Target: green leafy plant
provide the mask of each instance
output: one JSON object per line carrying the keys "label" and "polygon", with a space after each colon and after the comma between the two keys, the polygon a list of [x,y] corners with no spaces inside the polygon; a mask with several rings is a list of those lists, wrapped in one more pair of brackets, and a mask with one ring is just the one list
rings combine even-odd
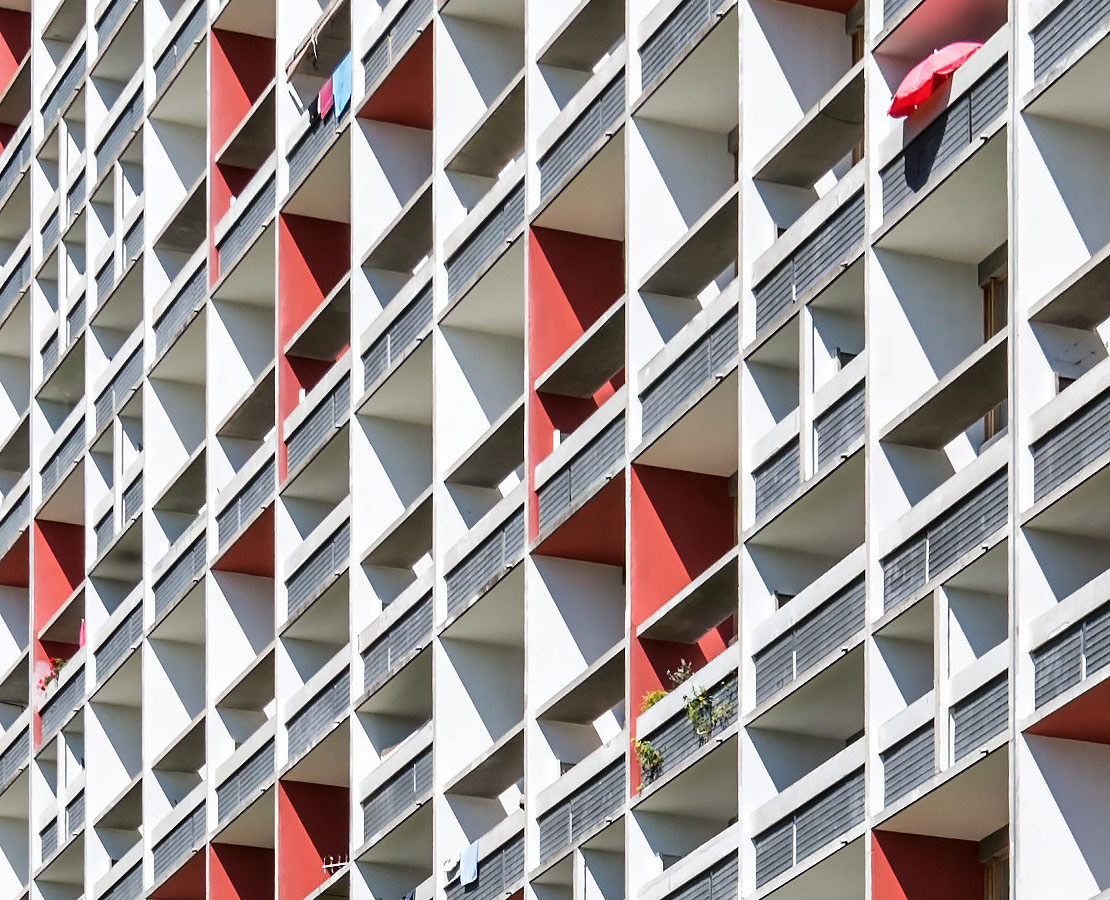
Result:
{"label": "green leafy plant", "polygon": [[668,692],[660,689],[652,690],[645,693],[642,699],[640,708],[641,712],[645,712],[665,697]]}
{"label": "green leafy plant", "polygon": [[689,660],[681,659],[678,666],[673,670],[668,670],[667,675],[673,686],[677,687],[687,681],[694,673],[693,665]]}
{"label": "green leafy plant", "polygon": [[648,740],[638,740],[633,744],[644,782],[648,783],[657,775],[663,761],[663,753]]}
{"label": "green leafy plant", "polygon": [[44,690],[56,681],[60,676],[62,669],[68,660],[61,657],[52,657],[48,660],[49,670],[40,680],[38,686],[40,691]]}
{"label": "green leafy plant", "polygon": [[731,701],[722,699],[715,699],[706,691],[694,685],[686,701],[686,710],[687,718],[699,740],[706,741],[718,728],[727,723],[733,712],[733,705]]}

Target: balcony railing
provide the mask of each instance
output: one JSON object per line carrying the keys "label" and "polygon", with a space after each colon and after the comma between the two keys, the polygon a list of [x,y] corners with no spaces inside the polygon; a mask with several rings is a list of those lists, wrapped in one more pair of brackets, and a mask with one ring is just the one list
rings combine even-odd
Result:
{"label": "balcony railing", "polygon": [[221,272],[226,272],[246,249],[262,226],[274,212],[276,197],[275,179],[272,175],[248,203],[242,213],[229,229],[217,246]]}
{"label": "balcony railing", "polygon": [[67,838],[75,835],[84,826],[85,820],[85,796],[84,791],[81,791],[70,801],[65,810],[66,832]]}
{"label": "balcony railing", "polygon": [[350,408],[350,376],[346,374],[290,434],[286,440],[287,458],[287,471],[292,471],[333,435],[337,427],[345,421]]}
{"label": "balcony railing", "polygon": [[140,344],[121,367],[108,385],[95,401],[95,425],[97,432],[112,418],[124,401],[138,385],[141,380],[143,371],[143,362],[142,345]]}
{"label": "balcony railing", "polygon": [[991,477],[893,552],[881,560],[884,579],[884,608],[888,610],[921,588],[934,577],[964,554],[980,544],[1005,523],[1008,513],[1007,473],[1005,469]]}
{"label": "balcony railing", "polygon": [[429,592],[399,618],[362,653],[364,665],[364,690],[368,692],[384,682],[410,653],[430,639],[433,627],[433,609],[432,596]]}
{"label": "balcony railing", "polygon": [[140,214],[125,234],[123,240],[123,267],[125,271],[135,261],[142,250],[144,235],[144,217]]}
{"label": "balcony railing", "polygon": [[364,390],[368,390],[379,381],[408,350],[415,345],[431,325],[433,308],[431,284],[419,293],[394,320],[382,335],[375,340],[362,356],[364,368]]}
{"label": "balcony railing", "polygon": [[753,471],[755,513],[758,518],[792,493],[801,482],[800,442],[795,436],[789,442]]}
{"label": "balcony railing", "polygon": [[23,495],[0,521],[0,556],[7,552],[17,537],[28,526],[30,510],[30,500],[28,491],[24,491]]}
{"label": "balcony railing", "polygon": [[256,513],[267,505],[274,492],[275,465],[272,456],[243,487],[216,517],[219,547],[222,551],[235,538]]}
{"label": "balcony railing", "polygon": [[624,456],[625,440],[625,418],[621,414],[605,427],[567,463],[537,490],[539,528],[541,532],[575,506],[580,505],[603,484],[606,476]]}
{"label": "balcony railing", "polygon": [[127,656],[131,649],[143,635],[143,612],[142,605],[138,604],[99,646],[94,655],[97,681],[102,682],[121,660]]}
{"label": "balcony railing", "polygon": [[14,781],[16,777],[29,763],[30,759],[31,742],[29,730],[24,729],[20,735],[16,738],[0,756],[0,792],[6,789]]}
{"label": "balcony railing", "polygon": [[156,62],[154,68],[156,91],[160,93],[183,59],[188,55],[194,44],[198,42],[207,25],[207,0],[200,0],[179,27],[170,44],[162,53]]}
{"label": "balcony railing", "polygon": [[85,694],[85,673],[83,667],[71,678],[45,703],[40,712],[41,744],[47,743],[70,716],[75,713]]}
{"label": "balcony railing", "polygon": [[599,824],[621,807],[626,793],[626,762],[622,755],[573,793],[538,818],[540,862],[544,863],[563,853]]}
{"label": "balcony railing", "polygon": [[387,780],[362,802],[364,834],[365,840],[381,833],[415,804],[430,796],[432,788],[432,752],[430,746]]}
{"label": "balcony railing", "polygon": [[66,204],[67,216],[71,220],[85,200],[86,178],[85,172],[83,169],[68,190]]}
{"label": "balcony railing", "polygon": [[817,463],[819,468],[837,457],[863,435],[865,426],[865,396],[864,383],[860,382],[815,419],[814,424],[817,447]]}
{"label": "balcony railing", "polygon": [[60,234],[60,217],[58,207],[55,207],[51,212],[46,221],[42,227],[42,240],[44,256],[48,255],[59,238]]}
{"label": "balcony railing", "polygon": [[641,394],[643,413],[643,434],[649,435],[680,406],[708,385],[714,383],[718,375],[724,371],[738,351],[738,312],[734,309],[729,312],[695,343]]}
{"label": "balcony railing", "polygon": [[1038,708],[1049,702],[1086,678],[1110,664],[1110,603],[1092,612],[1080,621],[1044,643],[1032,652],[1035,674],[1035,703]]}
{"label": "balcony railing", "polygon": [[82,292],[66,315],[66,335],[67,347],[74,342],[85,322],[87,310],[86,292]]}
{"label": "balcony railing", "polygon": [[124,490],[122,499],[123,503],[123,517],[125,525],[140,512],[143,498],[143,476],[141,471],[130,484]]}
{"label": "balcony railing", "polygon": [[187,855],[202,844],[207,830],[205,802],[201,803],[163,838],[153,847],[153,866],[154,880],[158,881]]}
{"label": "balcony railing", "polygon": [[[703,717],[694,722],[686,706],[642,737],[659,753],[659,764],[642,771],[642,782],[647,785],[671,772],[702,747],[717,733],[725,730],[737,721],[739,710],[736,673],[734,672],[704,691]],[[684,685],[683,690],[692,691],[691,685],[696,683],[697,675]]]}
{"label": "balcony railing", "polygon": [[101,896],[100,900],[138,900],[142,895],[142,862],[140,861],[130,869]]}
{"label": "balcony railing", "polygon": [[274,741],[270,739],[230,776],[216,788],[217,808],[220,826],[224,824],[241,808],[250,800],[254,798],[259,790],[273,774],[274,766]]}
{"label": "balcony railing", "polygon": [[113,0],[95,23],[98,47],[103,49],[106,40],[116,26],[124,17],[134,4],[134,0]]}
{"label": "balcony railing", "polygon": [[31,151],[30,134],[28,130],[23,136],[0,172],[0,198],[5,197],[13,187],[25,167],[31,162]]}
{"label": "balcony railing", "polygon": [[101,556],[110,543],[114,535],[114,521],[113,510],[109,509],[95,525],[94,530],[97,557]]}
{"label": "balcony railing", "polygon": [[135,94],[122,110],[108,132],[97,147],[95,153],[97,172],[102,173],[124,147],[129,136],[141,121],[144,109],[145,97],[141,84]]}
{"label": "balcony railing", "polygon": [[884,777],[884,802],[888,806],[929,779],[935,773],[934,725],[930,722],[894,744],[882,754]]}
{"label": "balcony railing", "polygon": [[477,870],[477,881],[465,887],[457,876],[446,886],[446,900],[461,900],[465,897],[469,900],[496,900],[514,892],[524,878],[524,850],[523,833],[520,833],[478,861]]}
{"label": "balcony railing", "polygon": [[57,819],[53,819],[39,834],[41,846],[41,861],[46,862],[55,853],[58,848],[59,839],[58,832],[58,823]]}
{"label": "balcony railing", "polygon": [[865,582],[862,575],[836,592],[815,610],[762,650],[754,654],[756,702],[761,703],[780,689],[807,672],[863,628],[865,621]]}
{"label": "balcony railing", "polygon": [[1062,60],[1090,34],[1103,25],[1110,16],[1110,4],[1105,0],[1064,0],[1041,21],[1031,32],[1034,49],[1034,77],[1038,79]]}
{"label": "balcony railing", "polygon": [[325,116],[311,123],[288,154],[289,180],[290,185],[296,184],[302,175],[307,172],[322,154],[323,150],[336,136],[340,123],[335,119],[334,105]]}
{"label": "balcony railing", "polygon": [[70,63],[65,72],[43,103],[41,108],[44,121],[44,132],[49,130],[85,75],[86,63],[86,50],[83,46]]}
{"label": "balcony railing", "polygon": [[47,461],[42,470],[42,497],[47,497],[74,465],[83,453],[85,445],[85,427],[84,422],[82,418]]}
{"label": "balcony railing", "polygon": [[186,549],[155,583],[154,590],[155,618],[159,618],[179,601],[203,574],[206,560],[206,534],[201,533]]}
{"label": "balcony railing", "polygon": [[516,186],[470,235],[446,262],[449,297],[454,299],[462,294],[463,290],[473,282],[480,271],[503,250],[524,221],[524,182]]}
{"label": "balcony railing", "polygon": [[350,523],[347,519],[298,567],[286,582],[289,618],[295,616],[310,604],[330,581],[349,566],[350,538]]}
{"label": "balcony railing", "polygon": [[345,670],[335,678],[289,719],[287,724],[288,740],[288,759],[293,760],[300,756],[327,729],[338,721],[349,706],[350,696],[350,670]]}
{"label": "balcony railing", "polygon": [[410,0],[397,16],[393,23],[375,43],[363,58],[365,77],[365,90],[368,94],[383,80],[385,76],[401,57],[415,37],[422,32],[433,12],[433,0]]}
{"label": "balcony railing", "polygon": [[205,300],[208,276],[207,261],[202,259],[201,264],[182,286],[178,293],[157,319],[154,326],[156,352],[160,356],[199,311]]}
{"label": "balcony railing", "polygon": [[97,301],[101,306],[110,293],[115,284],[115,261],[114,256],[110,255],[105,261],[95,276],[95,281],[97,293]]}
{"label": "balcony railing", "polygon": [[954,758],[957,762],[1006,729],[1009,715],[1008,688],[1008,673],[1003,673],[952,706]]}
{"label": "balcony railing", "polygon": [[1110,390],[1087,403],[1037,441],[1031,447],[1034,465],[1034,499],[1038,500],[1110,450]]}
{"label": "balcony railing", "polygon": [[738,884],[739,866],[737,853],[733,852],[694,877],[676,890],[665,896],[662,900],[736,900],[738,893]]}
{"label": "balcony railing", "polygon": [[714,19],[714,15],[728,0],[684,0],[640,47],[642,67],[642,81],[646,92],[660,76],[683,51],[694,37],[704,30]]}
{"label": "balcony railing", "polygon": [[18,298],[29,285],[31,274],[31,267],[30,252],[27,251],[0,287],[0,318],[6,316]]}
{"label": "balcony railing", "polygon": [[903,10],[920,0],[884,0],[883,5],[883,20],[884,26],[888,25],[891,21],[899,15]]}
{"label": "balcony railing", "polygon": [[445,582],[448,614],[453,615],[465,606],[469,600],[488,591],[523,555],[525,534],[523,509],[512,515],[446,575]]}
{"label": "balcony railing", "polygon": [[623,69],[598,95],[584,110],[540,159],[538,165],[541,182],[541,199],[545,199],[554,192],[594,144],[613,128],[625,111],[625,77]]}

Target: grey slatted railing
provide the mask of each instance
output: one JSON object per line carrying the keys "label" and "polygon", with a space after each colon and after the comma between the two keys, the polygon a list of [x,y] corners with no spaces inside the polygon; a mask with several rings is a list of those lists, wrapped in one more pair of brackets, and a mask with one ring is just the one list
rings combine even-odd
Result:
{"label": "grey slatted railing", "polygon": [[95,276],[95,281],[97,292],[97,303],[101,305],[110,293],[115,283],[115,262],[114,255],[108,257]]}
{"label": "grey slatted railing", "polygon": [[74,714],[85,697],[85,673],[83,667],[63,685],[44,705],[40,711],[41,743],[45,745],[69,717]]}
{"label": "grey slatted railing", "polygon": [[1005,523],[1008,514],[1007,471],[1003,470],[992,476],[881,561],[884,578],[884,608],[888,610],[923,587],[929,581],[964,554],[980,544]]}
{"label": "grey slatted railing", "polygon": [[30,762],[31,741],[29,731],[25,728],[22,733],[16,738],[0,756],[0,792],[6,790],[20,773]]}
{"label": "grey slatted railing", "polygon": [[123,518],[125,524],[140,512],[143,498],[143,475],[141,471],[132,482],[125,488],[122,499],[123,503]]}
{"label": "grey slatted railing", "polygon": [[884,774],[884,803],[888,806],[929,779],[935,773],[934,730],[933,722],[929,723],[898,741],[881,754]]}
{"label": "grey slatted railing", "polygon": [[203,305],[206,298],[208,274],[207,261],[203,258],[195,271],[182,286],[178,293],[159,316],[154,325],[156,353],[160,356],[193,319]]}
{"label": "grey slatted railing", "polygon": [[734,309],[728,313],[657,378],[641,395],[644,435],[650,435],[673,411],[706,386],[715,382],[739,351],[738,312]]}
{"label": "grey slatted railing", "polygon": [[[653,768],[642,770],[642,783],[646,785],[662,777],[680,765],[709,741],[713,734],[728,728],[737,720],[739,710],[736,673],[730,673],[727,677],[705,690],[704,721],[700,722],[700,727],[695,727],[685,707],[643,736],[659,754],[662,759]],[[688,697],[698,693],[696,674],[679,689]]]}
{"label": "grey slatted railing", "polygon": [[625,434],[625,418],[621,414],[605,427],[567,463],[553,475],[537,490],[539,528],[541,532],[573,507],[582,503],[604,483],[606,475],[624,458]]}
{"label": "grey slatted railing", "polygon": [[1044,643],[1032,652],[1035,674],[1035,703],[1038,708],[1106,666],[1110,661],[1110,605],[1105,605],[1089,614],[1079,622]]}
{"label": "grey slatted railing", "polygon": [[556,190],[594,144],[613,129],[623,114],[625,105],[625,75],[623,69],[583,111],[540,159],[538,165],[541,183],[541,199],[545,199]]}
{"label": "grey slatted railing", "polygon": [[55,207],[51,212],[42,228],[42,239],[43,251],[44,257],[48,255],[60,236],[60,215],[59,208]]}
{"label": "grey slatted railing", "polygon": [[95,427],[98,432],[112,417],[122,405],[124,401],[138,385],[141,380],[143,371],[143,359],[141,343],[118,371],[109,384],[95,400]]}
{"label": "grey slatted railing", "polygon": [[102,173],[123,149],[133,131],[140,123],[144,109],[145,97],[141,84],[132,98],[128,101],[107,133],[95,150],[95,160],[98,173]]}
{"label": "grey slatted railing", "polygon": [[51,91],[41,107],[44,123],[44,131],[49,131],[63,108],[67,103],[79,84],[85,76],[86,62],[86,50],[83,46],[70,63],[65,72]]}
{"label": "grey slatted railing", "polygon": [[848,199],[808,238],[795,250],[793,254],[754,287],[757,331],[775,319],[780,312],[788,308],[821,282],[852,254],[853,249],[862,242],[864,235],[864,197],[862,191]]}
{"label": "grey slatted railing", "polygon": [[190,52],[195,43],[199,41],[207,25],[207,0],[200,0],[179,27],[170,44],[159,57],[154,66],[156,92],[160,93],[181,62]]}
{"label": "grey slatted railing", "polygon": [[1003,673],[952,706],[954,750],[954,760],[957,762],[1006,729],[1008,717],[1008,682],[1007,673]]}
{"label": "grey slatted railing", "polygon": [[58,823],[56,817],[41,831],[39,835],[41,843],[41,859],[44,863],[55,853],[59,846]]}
{"label": "grey slatted railing", "polygon": [[85,323],[87,310],[86,294],[82,293],[67,313],[66,320],[67,346],[75,340]]}
{"label": "grey slatted railing", "polygon": [[24,134],[0,171],[0,198],[4,198],[15,184],[25,167],[29,165],[31,158],[30,131]]}
{"label": "grey slatted railing", "polygon": [[380,336],[371,344],[362,356],[364,371],[363,390],[368,390],[381,379],[410,348],[416,345],[431,326],[433,307],[432,289],[430,284],[421,290]]}
{"label": "grey slatted railing", "polygon": [[364,667],[364,691],[368,692],[385,682],[390,675],[412,651],[426,643],[431,638],[433,625],[433,607],[432,596],[430,591],[400,617],[362,653]]}
{"label": "grey slatted railing", "polygon": [[155,882],[159,880],[169,871],[177,866],[186,855],[195,850],[202,844],[207,830],[205,802],[202,802],[153,847],[153,869]]}
{"label": "grey slatted railing", "polygon": [[817,460],[819,469],[829,461],[837,457],[863,435],[865,424],[865,401],[864,382],[857,385],[815,419],[814,427],[817,441]]}
{"label": "grey slatted railing", "polygon": [[809,670],[861,630],[865,623],[865,579],[860,576],[838,591],[789,630],[753,656],[756,684],[756,702],[760,703]]}
{"label": "grey slatted railing", "polygon": [[113,512],[110,508],[99,521],[94,525],[94,531],[97,557],[102,555],[114,536],[114,527]]}
{"label": "grey slatted railing", "polygon": [[1034,77],[1038,79],[1062,60],[1090,34],[1102,26],[1110,14],[1110,0],[1062,0],[1031,32],[1034,49]]}
{"label": "grey slatted railing", "polygon": [[328,441],[338,428],[346,421],[350,406],[350,375],[345,375],[291,433],[286,439],[287,461],[287,472],[291,472],[318,448]]}
{"label": "grey slatted railing", "polygon": [[47,497],[60,482],[81,456],[84,450],[85,440],[85,425],[82,418],[47,461],[43,467],[41,475],[42,483],[42,497]]}
{"label": "grey slatted railing", "polygon": [[127,12],[134,4],[133,0],[113,0],[94,23],[97,36],[97,44],[99,48],[105,48],[107,39],[116,26],[123,18]]}
{"label": "grey slatted railing", "polygon": [[224,824],[256,794],[268,782],[274,771],[274,740],[270,739],[240,767],[216,788],[217,808],[220,827]]}
{"label": "grey slatted railing", "polygon": [[445,580],[447,609],[449,615],[453,615],[464,607],[470,600],[487,592],[522,558],[524,549],[524,510],[519,510],[510,516],[446,575]]}
{"label": "grey slatted railing", "polygon": [[312,121],[287,156],[289,171],[289,184],[294,185],[313,165],[322,155],[324,150],[336,137],[340,123],[335,120],[334,106],[323,118]]}
{"label": "grey slatted railing", "polygon": [[295,616],[310,604],[332,580],[346,570],[349,564],[350,538],[350,521],[346,520],[298,567],[286,582],[289,618]]}
{"label": "grey slatted railing", "polygon": [[201,533],[180,555],[177,559],[154,584],[155,618],[159,618],[183,598],[192,586],[203,574],[206,558],[206,533]]}
{"label": "grey slatted railing", "polygon": [[912,4],[920,1],[918,0],[884,0],[883,7],[883,25],[887,25],[906,8]]}
{"label": "grey slatted railing", "polygon": [[142,250],[144,235],[144,219],[141,213],[125,234],[123,240],[123,264],[124,270],[135,261]]}
{"label": "grey slatted railing", "polygon": [[350,670],[345,670],[323,688],[295,714],[287,721],[288,747],[288,759],[292,761],[298,757],[322,735],[324,731],[341,720],[349,705],[350,697]]}
{"label": "grey slatted railing", "polygon": [[587,833],[620,808],[626,793],[626,771],[624,755],[612,763],[538,819],[540,861],[544,863],[567,850]]}
{"label": "grey slatted railing", "polygon": [[1034,497],[1037,501],[1078,472],[1110,450],[1110,392],[1105,392],[1083,406],[1033,444],[1031,448],[1034,465]]}
{"label": "grey slatted railing", "polygon": [[432,788],[432,753],[430,747],[422,752],[362,801],[364,840],[376,835],[390,826],[416,803],[421,802],[430,796]]}
{"label": "grey slatted railing", "polygon": [[29,284],[31,272],[30,254],[28,250],[0,287],[0,317],[5,316]]}
{"label": "grey slatted railing", "polygon": [[59,340],[58,331],[54,331],[43,346],[42,351],[44,380],[50,374],[57,365],[60,359]]}
{"label": "grey slatted railing", "polygon": [[100,900],[139,900],[143,893],[142,876],[142,861],[138,862],[108,889],[105,893],[101,895]]}
{"label": "grey slatted railing", "polygon": [[1008,85],[1008,61],[1004,59],[995,65],[907,145],[904,150],[880,171],[883,190],[883,212],[886,217],[928,184],[944,165],[977,140],[982,130],[1006,109]]}
{"label": "grey slatted railing", "polygon": [[66,204],[68,218],[73,218],[79,208],[83,203],[85,198],[86,178],[85,172],[83,169],[68,190]]}
{"label": "grey slatted railing", "polygon": [[143,632],[143,612],[142,605],[138,604],[98,647],[93,655],[98,683],[114,670],[117,664],[128,655],[132,647],[141,639]]}
{"label": "grey slatted railing", "polygon": [[756,884],[759,888],[864,820],[864,772],[860,769],[800,807],[790,816],[755,837]]}
{"label": "grey slatted railing", "polygon": [[26,490],[20,498],[4,516],[0,521],[0,556],[6,553],[18,536],[27,526],[29,522],[30,506],[29,493]]}
{"label": "grey slatted railing", "polygon": [[247,482],[226,506],[216,515],[219,549],[223,549],[235,538],[256,513],[267,506],[273,494],[275,485],[275,460],[271,457]]}
{"label": "grey slatted railing", "polygon": [[69,803],[66,807],[65,813],[66,819],[66,831],[67,837],[73,836],[84,826],[85,820],[85,795],[82,789]]}
{"label": "grey slatted railing", "polygon": [[644,43],[640,49],[642,68],[642,81],[645,92],[673,62],[696,35],[704,29],[713,19],[715,12],[725,4],[726,0],[686,0],[679,5]]}
{"label": "grey slatted railing", "polygon": [[738,893],[738,881],[739,869],[738,854],[733,852],[692,878],[679,888],[665,896],[662,900],[736,900]]}
{"label": "grey slatted railing", "polygon": [[274,213],[276,197],[275,179],[272,174],[263,186],[247,204],[242,213],[227,231],[217,246],[221,273],[226,272],[246,249],[263,226]]}
{"label": "grey slatted railing", "polygon": [[524,879],[524,833],[519,833],[478,861],[477,870],[477,881],[464,887],[457,876],[446,886],[446,900],[497,900],[513,893]]}
{"label": "grey slatted railing", "polygon": [[421,33],[431,17],[433,10],[433,0],[410,0],[399,13],[391,25],[369,50],[363,59],[365,74],[364,90],[368,93],[375,88],[406,51],[414,38]]}
{"label": "grey slatted railing", "polygon": [[483,269],[504,250],[524,223],[524,186],[522,182],[513,188],[497,207],[482,221],[446,262],[449,298],[455,299],[472,283]]}
{"label": "grey slatted railing", "polygon": [[796,436],[753,471],[755,512],[757,519],[792,493],[801,482],[800,444]]}

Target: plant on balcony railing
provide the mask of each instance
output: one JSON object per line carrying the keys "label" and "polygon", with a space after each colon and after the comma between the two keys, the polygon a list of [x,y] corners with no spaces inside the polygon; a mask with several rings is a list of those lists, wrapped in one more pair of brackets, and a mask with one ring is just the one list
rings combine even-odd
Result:
{"label": "plant on balcony railing", "polygon": [[686,702],[686,710],[687,718],[700,742],[704,742],[717,730],[730,719],[733,711],[733,704],[728,700],[713,698],[706,690],[694,685]]}
{"label": "plant on balcony railing", "polygon": [[38,691],[44,692],[60,678],[61,672],[68,660],[62,657],[50,657],[46,663],[46,669],[37,682]]}
{"label": "plant on balcony railing", "polygon": [[[667,671],[667,677],[670,682],[673,690],[689,679],[694,674],[693,664],[687,660],[681,659],[676,669]],[[645,712],[669,694],[671,692],[660,688],[651,690],[645,693],[641,701],[641,712]]]}
{"label": "plant on balcony railing", "polygon": [[645,693],[641,701],[640,711],[645,712],[665,697],[667,696],[668,692],[662,689],[654,689]]}
{"label": "plant on balcony railing", "polygon": [[634,749],[641,772],[641,787],[649,783],[656,777],[663,763],[663,757],[662,752],[646,739],[635,741]]}

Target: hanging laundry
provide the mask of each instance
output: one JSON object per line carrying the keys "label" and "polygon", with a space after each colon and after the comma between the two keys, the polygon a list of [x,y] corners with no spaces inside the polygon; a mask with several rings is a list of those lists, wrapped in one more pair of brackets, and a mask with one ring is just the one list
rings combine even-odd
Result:
{"label": "hanging laundry", "polygon": [[460,861],[460,879],[461,885],[465,886],[477,881],[478,851],[478,845],[476,840],[463,850]]}
{"label": "hanging laundry", "polygon": [[318,113],[320,120],[324,119],[327,114],[332,108],[334,95],[332,82],[330,79],[323,84],[318,96]]}
{"label": "hanging laundry", "polygon": [[79,635],[79,640],[78,644],[79,648],[84,647],[86,640],[86,625],[85,620],[83,617],[80,622]]}
{"label": "hanging laundry", "polygon": [[351,100],[352,94],[352,64],[351,55],[348,51],[333,72],[331,82],[334,98],[335,117],[337,121],[345,112]]}

